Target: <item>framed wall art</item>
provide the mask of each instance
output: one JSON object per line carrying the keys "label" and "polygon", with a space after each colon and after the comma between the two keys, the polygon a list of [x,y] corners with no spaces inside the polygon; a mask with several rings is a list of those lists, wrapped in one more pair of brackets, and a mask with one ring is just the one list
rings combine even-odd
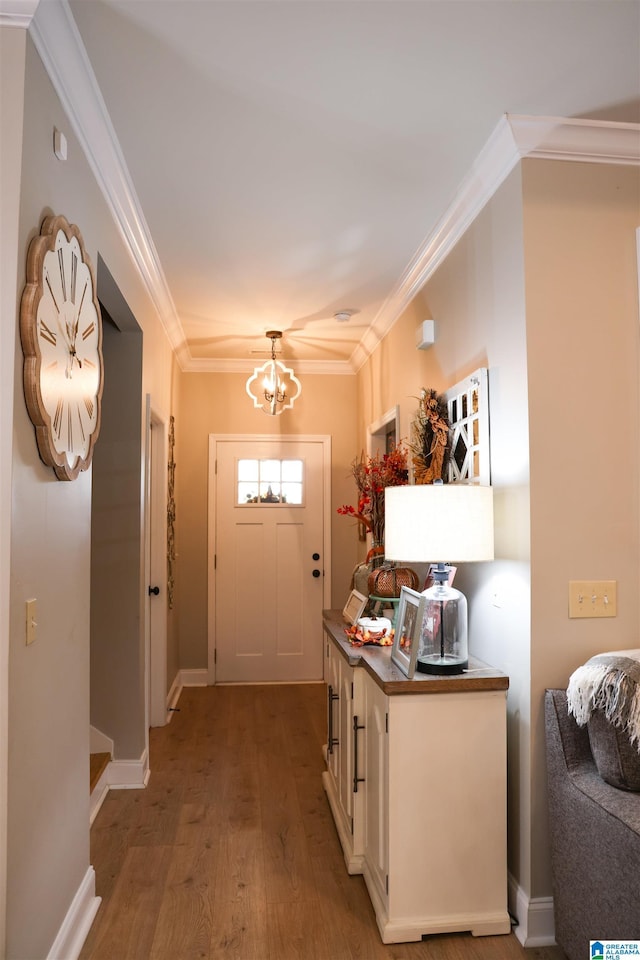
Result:
{"label": "framed wall art", "polygon": [[490,485],[489,401],[488,390],[488,368],[480,368],[466,378],[443,393],[447,402],[450,429],[451,451],[448,463],[448,482],[460,482]]}

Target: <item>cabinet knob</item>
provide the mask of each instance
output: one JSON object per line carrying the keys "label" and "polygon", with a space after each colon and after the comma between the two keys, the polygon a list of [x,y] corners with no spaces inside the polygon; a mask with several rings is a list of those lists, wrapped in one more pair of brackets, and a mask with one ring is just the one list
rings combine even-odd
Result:
{"label": "cabinet knob", "polygon": [[319,578],[321,575],[321,571],[317,568],[312,571],[312,574],[314,578]]}

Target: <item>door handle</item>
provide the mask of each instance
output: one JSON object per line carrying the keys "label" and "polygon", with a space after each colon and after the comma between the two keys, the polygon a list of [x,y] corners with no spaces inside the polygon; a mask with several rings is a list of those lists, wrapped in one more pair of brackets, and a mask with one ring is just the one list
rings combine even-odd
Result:
{"label": "door handle", "polygon": [[312,555],[312,557],[313,561],[317,562],[320,558],[320,554],[316,552],[315,551]]}
{"label": "door handle", "polygon": [[149,585],[148,590],[149,595],[155,595],[155,596],[159,595],[160,591],[160,590],[159,586],[150,587]]}
{"label": "door handle", "polygon": [[333,687],[330,683],[328,686],[328,747],[327,751],[329,755],[333,754],[333,747],[339,745],[339,739],[334,737],[333,724],[333,702],[339,699],[339,695],[334,693]]}
{"label": "door handle", "polygon": [[319,578],[321,575],[321,571],[317,568],[312,571],[312,574],[314,578]]}
{"label": "door handle", "polygon": [[365,778],[361,777],[358,777],[358,730],[365,730],[365,726],[358,723],[358,716],[354,714],[353,719],[353,793],[358,793],[358,783],[365,783]]}

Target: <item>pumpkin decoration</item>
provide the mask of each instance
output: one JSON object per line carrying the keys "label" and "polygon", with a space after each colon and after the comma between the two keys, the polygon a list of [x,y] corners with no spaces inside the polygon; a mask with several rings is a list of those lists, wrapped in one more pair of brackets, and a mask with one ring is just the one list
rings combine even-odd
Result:
{"label": "pumpkin decoration", "polygon": [[399,597],[403,586],[416,590],[419,584],[419,578],[415,571],[407,567],[398,567],[392,564],[385,564],[372,570],[368,577],[368,589],[369,595],[387,599]]}

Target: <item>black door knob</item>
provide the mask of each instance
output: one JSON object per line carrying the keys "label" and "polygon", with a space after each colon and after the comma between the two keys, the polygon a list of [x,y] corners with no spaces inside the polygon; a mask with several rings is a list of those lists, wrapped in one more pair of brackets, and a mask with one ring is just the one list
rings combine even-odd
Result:
{"label": "black door knob", "polygon": [[155,595],[155,596],[159,595],[160,591],[160,590],[159,586],[154,586],[156,587],[149,586],[148,591],[149,595]]}
{"label": "black door knob", "polygon": [[312,558],[314,561],[318,561],[320,558],[320,554],[316,552],[317,553],[313,553]]}
{"label": "black door knob", "polygon": [[314,569],[312,572],[313,577],[316,578],[320,577],[321,575],[321,571],[318,569]]}

